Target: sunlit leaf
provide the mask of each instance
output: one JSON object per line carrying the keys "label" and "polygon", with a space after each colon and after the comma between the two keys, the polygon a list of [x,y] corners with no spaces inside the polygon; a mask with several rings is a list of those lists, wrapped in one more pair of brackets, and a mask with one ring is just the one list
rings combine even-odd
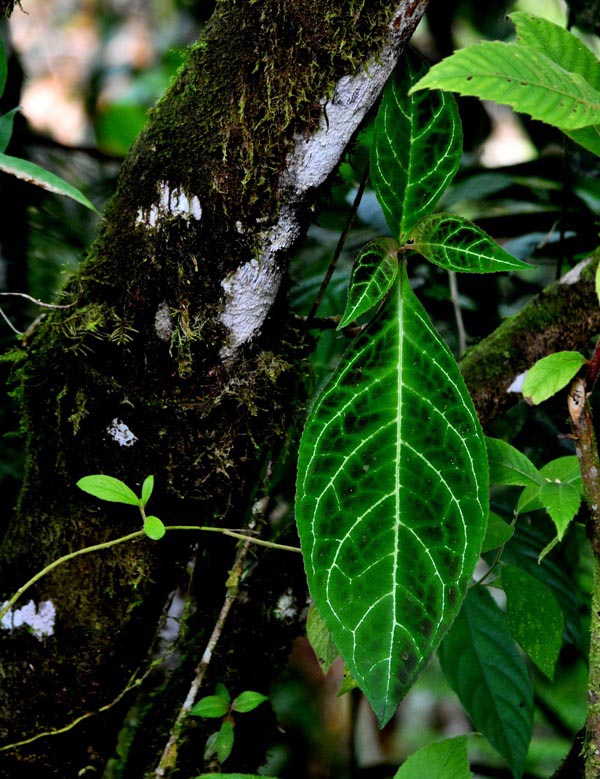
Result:
{"label": "sunlit leaf", "polygon": [[556,526],[558,541],[562,540],[565,532],[579,510],[582,497],[582,485],[578,459],[575,455],[555,459],[539,470],[543,481],[538,485],[533,485],[526,487],[521,494],[517,506],[517,512],[522,513],[542,509],[546,510]]}
{"label": "sunlit leaf", "polygon": [[163,522],[156,516],[151,515],[144,518],[144,532],[151,540],[159,540],[164,537],[166,530]]}
{"label": "sunlit leaf", "polygon": [[552,592],[538,580],[518,568],[508,565],[502,565],[502,585],[507,597],[506,612],[506,623],[512,635],[540,670],[552,681],[554,675],[554,670],[563,641],[564,619],[560,608]]}
{"label": "sunlit leaf", "polygon": [[85,492],[101,500],[113,502],[124,503],[130,505],[139,506],[139,500],[133,491],[122,481],[114,477],[101,474],[85,476],[77,482],[77,486]]}
{"label": "sunlit leaf", "polygon": [[268,700],[268,696],[257,692],[248,690],[241,693],[234,699],[231,706],[233,711],[241,713],[246,713],[252,711],[260,705]]}
{"label": "sunlit leaf", "polygon": [[516,777],[521,777],[525,758],[532,733],[533,709],[533,689],[527,668],[505,624],[504,615],[485,588],[476,586],[469,591],[461,611],[440,648],[439,655],[443,671],[449,683],[456,692],[475,727],[505,759]]}
{"label": "sunlit leaf", "polygon": [[307,637],[323,673],[326,674],[333,663],[339,655],[337,648],[334,643],[329,630],[314,604],[311,604],[308,612],[307,623]]}
{"label": "sunlit leaf", "polygon": [[480,552],[487,516],[487,466],[484,441],[475,410],[453,357],[433,327],[402,269],[399,288],[394,289],[381,313],[352,344],[314,406],[302,436],[299,455],[296,514],[311,594],[348,668],[371,703],[381,724],[387,722],[454,618]]}
{"label": "sunlit leaf", "polygon": [[392,238],[378,238],[368,243],[362,250],[353,265],[350,278],[346,308],[337,329],[343,328],[378,305],[389,291],[398,274],[398,243]]}
{"label": "sunlit leaf", "polygon": [[5,151],[10,141],[13,130],[14,117],[19,110],[18,106],[0,117],[0,153]]}
{"label": "sunlit leaf", "polygon": [[[581,40],[565,29],[543,18],[520,12],[515,12],[508,17],[515,23],[517,30],[517,42],[536,49],[551,59],[565,70],[580,74],[595,90],[600,91],[600,63],[591,50],[586,47]],[[577,130],[563,130],[571,139],[600,156],[600,123]]]}
{"label": "sunlit leaf", "polygon": [[402,242],[410,230],[425,216],[431,213],[439,199],[457,171],[462,151],[462,131],[454,96],[440,92],[422,93],[408,96],[408,91],[426,70],[423,60],[414,51],[407,51],[385,87],[381,105],[376,118],[371,153],[371,178],[392,236]]}
{"label": "sunlit leaf", "polygon": [[472,773],[469,767],[467,748],[467,736],[464,735],[429,744],[408,757],[395,775],[393,779],[453,779],[471,779]]}
{"label": "sunlit leaf", "polygon": [[500,484],[522,486],[539,485],[544,481],[541,473],[527,457],[514,447],[503,440],[486,437],[486,445],[490,472],[489,477],[491,484]]}
{"label": "sunlit leaf", "polygon": [[522,388],[523,396],[536,405],[551,397],[565,387],[573,378],[586,361],[584,356],[578,352],[568,351],[563,351],[543,357],[528,370]]}
{"label": "sunlit leaf", "polygon": [[149,475],[144,481],[142,485],[141,496],[141,500],[144,507],[148,502],[152,494],[154,485],[154,475]]}
{"label": "sunlit leaf", "polygon": [[600,91],[595,90],[582,76],[565,70],[540,51],[530,46],[496,41],[488,41],[459,50],[435,65],[412,89],[442,89],[510,105],[516,110],[557,127],[572,130],[596,124],[600,112]]}
{"label": "sunlit leaf", "polygon": [[0,171],[14,176],[25,181],[57,194],[68,197],[96,212],[96,209],[92,203],[77,189],[58,176],[31,162],[0,153]]}
{"label": "sunlit leaf", "polygon": [[207,718],[219,718],[225,716],[229,710],[229,704],[220,696],[213,695],[206,696],[198,701],[189,712],[191,716],[195,716]]}
{"label": "sunlit leaf", "polygon": [[446,214],[434,214],[423,219],[411,233],[410,248],[417,252],[430,261],[447,269],[462,272],[485,273],[532,269],[530,265],[510,255],[480,228],[463,217]]}

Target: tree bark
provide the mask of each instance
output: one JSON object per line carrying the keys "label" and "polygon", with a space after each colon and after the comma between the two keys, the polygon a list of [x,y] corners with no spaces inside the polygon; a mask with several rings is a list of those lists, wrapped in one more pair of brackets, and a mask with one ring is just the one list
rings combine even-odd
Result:
{"label": "tree bark", "polygon": [[[38,570],[65,553],[139,529],[141,520],[134,507],[100,503],[76,490],[79,477],[106,472],[138,489],[148,473],[157,476],[151,510],[170,524],[243,525],[269,459],[302,409],[302,374],[306,346],[286,314],[286,270],[294,248],[304,235],[318,191],[326,184],[425,10],[426,0],[222,0],[173,86],[153,111],[123,167],[117,192],[106,212],[100,234],[62,300],[73,307],[47,315],[23,340],[19,369],[28,461],[23,491],[0,550],[0,586],[5,599]],[[179,534],[160,543],[144,540],[77,558],[57,568],[16,604],[12,619],[26,618],[35,627],[2,631],[0,681],[0,777],[76,777],[87,771],[101,772],[113,750],[127,696],[100,716],[88,717],[74,727],[14,748],[8,745],[67,726],[116,700],[146,660],[167,595],[175,588],[197,538]],[[227,643],[216,666],[236,686],[269,679],[290,637],[273,616],[278,599],[302,572],[285,561],[273,577],[257,575],[254,607],[241,607],[235,620],[241,671]],[[197,564],[205,590],[193,646],[201,648],[220,610],[234,542],[201,537]],[[265,635],[265,646],[251,648],[241,628]]]}

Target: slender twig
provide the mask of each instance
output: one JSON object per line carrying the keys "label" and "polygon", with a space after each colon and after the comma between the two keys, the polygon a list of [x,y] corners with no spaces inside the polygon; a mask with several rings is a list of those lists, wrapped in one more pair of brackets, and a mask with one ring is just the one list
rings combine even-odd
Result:
{"label": "slender twig", "polygon": [[0,306],[0,315],[9,327],[16,335],[20,337],[20,336],[24,335],[24,331],[21,331],[16,328],[9,319],[4,312]]}
{"label": "slender twig", "polygon": [[[38,581],[60,565],[80,556],[94,552],[101,551],[126,542],[139,540],[148,536],[143,529],[112,540],[96,544],[68,553],[53,561],[39,571],[15,592],[13,596],[0,607],[0,622],[21,596]],[[224,535],[258,545],[282,551],[301,553],[299,548],[267,541],[227,528],[204,526],[166,526],[165,531],[196,531],[220,533]]]}
{"label": "slender twig", "polygon": [[327,288],[330,282],[342,252],[350,230],[357,212],[365,190],[369,175],[369,164],[367,164],[349,213],[347,221],[338,241],[337,245],[312,307],[306,319],[309,323],[313,320],[320,305],[323,299]]}
{"label": "slender twig", "polygon": [[185,722],[193,706],[216,647],[220,638],[226,621],[232,606],[238,597],[240,580],[248,550],[253,539],[247,535],[244,541],[238,548],[232,569],[230,571],[226,586],[226,595],[220,612],[199,663],[195,670],[195,674],[184,702],[181,707],[170,733],[169,738],[154,774],[157,779],[162,779],[176,767],[178,746]]}
{"label": "slender twig", "polygon": [[67,309],[73,307],[76,303],[64,304],[52,304],[41,301],[25,293],[19,292],[0,292],[0,296],[7,296],[24,298],[40,307],[55,309]]}
{"label": "slender twig", "polygon": [[453,307],[459,343],[459,356],[462,357],[467,348],[467,336],[462,315],[462,311],[460,306],[457,280],[455,271],[449,270],[448,273],[450,294]]}

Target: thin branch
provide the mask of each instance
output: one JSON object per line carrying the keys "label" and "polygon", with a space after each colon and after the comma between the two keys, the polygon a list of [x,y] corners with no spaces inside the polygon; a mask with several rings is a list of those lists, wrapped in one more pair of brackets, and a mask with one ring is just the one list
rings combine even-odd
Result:
{"label": "thin branch", "polygon": [[9,319],[4,312],[0,306],[0,315],[4,320],[9,327],[16,335],[20,337],[20,336],[24,335],[24,331],[19,331],[12,323]]}
{"label": "thin branch", "polygon": [[205,648],[199,663],[195,670],[195,675],[185,700],[181,707],[158,765],[155,770],[154,774],[157,779],[162,779],[176,768],[178,745],[187,717],[193,706],[216,647],[220,638],[226,621],[230,611],[239,594],[239,584],[245,561],[251,542],[251,538],[247,536],[245,540],[239,547],[231,570],[228,577],[224,602],[210,637]]}
{"label": "thin branch", "polygon": [[462,357],[467,348],[467,336],[462,315],[462,311],[460,306],[457,280],[455,271],[449,270],[448,272],[450,293],[456,324],[459,343],[459,356]]}
{"label": "thin branch", "polygon": [[335,250],[312,307],[307,317],[309,323],[313,320],[325,294],[339,260],[365,190],[369,175],[369,163],[367,165],[360,181],[359,186],[350,210],[344,229],[341,234]]}
{"label": "thin branch", "polygon": [[76,303],[64,304],[52,304],[41,301],[31,296],[26,293],[18,292],[0,292],[0,296],[4,296],[19,297],[27,300],[34,303],[38,306],[45,308],[56,309],[67,309],[73,307]]}

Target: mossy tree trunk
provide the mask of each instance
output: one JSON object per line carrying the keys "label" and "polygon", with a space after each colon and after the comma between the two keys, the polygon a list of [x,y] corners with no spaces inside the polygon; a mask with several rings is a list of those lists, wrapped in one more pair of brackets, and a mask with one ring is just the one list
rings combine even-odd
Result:
{"label": "mossy tree trunk", "polygon": [[[148,473],[157,477],[151,510],[170,524],[244,525],[271,453],[279,447],[301,406],[302,366],[305,350],[286,310],[286,272],[292,251],[304,234],[317,193],[329,178],[423,13],[427,0],[222,0],[178,78],[154,110],[122,169],[118,190],[105,215],[99,236],[64,298],[73,307],[50,314],[24,338],[21,368],[28,465],[23,492],[0,551],[1,594],[6,598],[34,573],[64,553],[136,530],[140,520],[135,508],[103,505],[77,491],[76,480],[87,474],[108,473],[137,488]],[[194,543],[201,545],[197,564],[204,589],[195,650],[200,652],[219,612],[236,542],[178,535],[159,543],[141,541],[75,559],[44,578],[17,605],[37,627],[37,634],[22,628],[2,632],[0,664],[0,734],[4,745],[61,728],[115,700],[147,658],[167,596],[177,585]],[[229,679],[233,690],[267,685],[275,663],[283,658],[290,630],[272,616],[279,596],[302,581],[301,563],[273,562],[273,574],[258,554],[259,576],[235,619],[235,632],[214,661],[214,681]],[[0,776],[76,777],[86,770],[100,776],[113,752],[123,713],[131,701],[126,695],[120,703],[66,731],[0,751]],[[164,730],[156,728],[156,743],[147,747],[147,769],[159,751]],[[255,743],[251,759],[258,758],[266,744]]]}

